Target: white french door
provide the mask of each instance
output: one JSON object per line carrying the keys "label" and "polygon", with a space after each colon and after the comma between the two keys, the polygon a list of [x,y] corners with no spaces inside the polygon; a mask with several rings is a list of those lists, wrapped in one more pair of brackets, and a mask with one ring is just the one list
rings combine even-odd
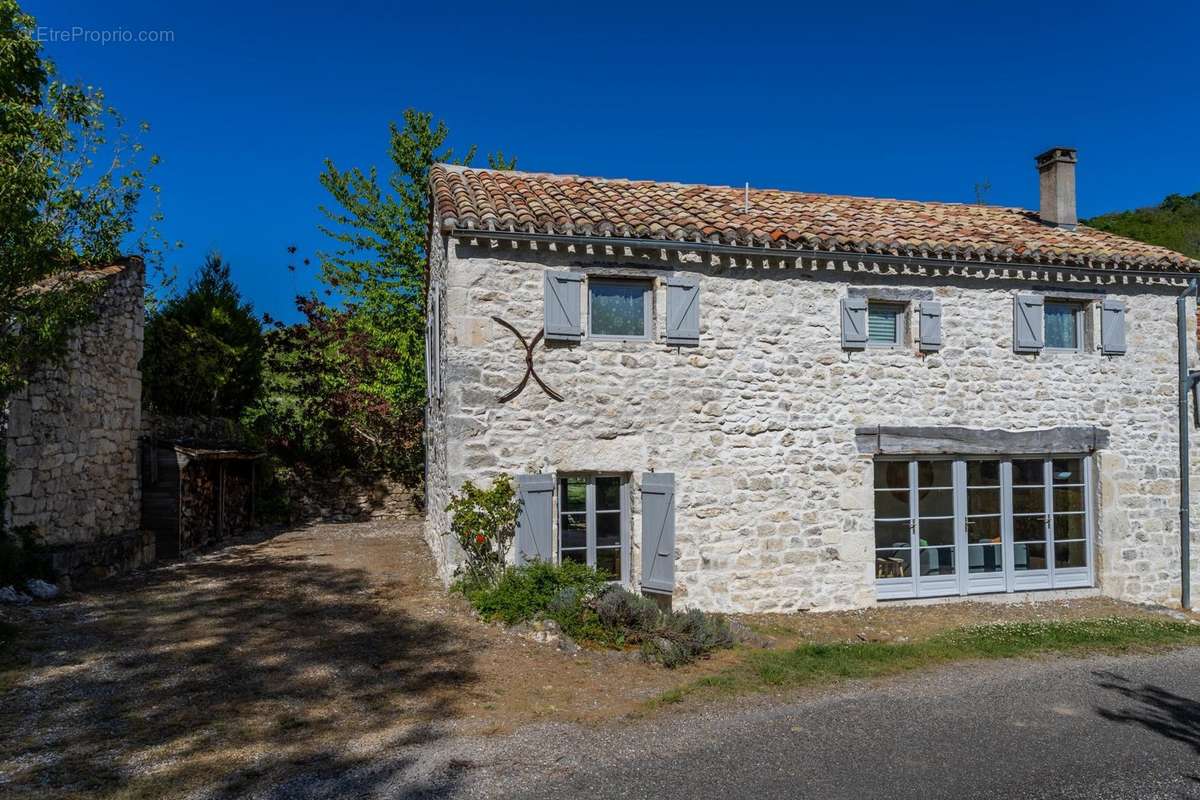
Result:
{"label": "white french door", "polygon": [[1091,459],[1085,455],[972,458],[878,459],[875,464],[875,541],[877,593],[880,599],[944,596],[1092,586],[1092,557]]}

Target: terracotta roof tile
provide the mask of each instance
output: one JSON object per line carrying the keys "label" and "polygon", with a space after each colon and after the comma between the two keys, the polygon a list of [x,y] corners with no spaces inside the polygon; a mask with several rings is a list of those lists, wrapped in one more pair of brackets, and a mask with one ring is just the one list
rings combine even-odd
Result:
{"label": "terracotta roof tile", "polygon": [[750,189],[750,214],[745,213],[743,188],[478,169],[438,164],[431,169],[430,184],[437,225],[443,230],[466,229],[693,242],[706,241],[730,245],[897,255],[1105,267],[1200,271],[1200,263],[1167,249],[1141,243],[1081,225],[1074,232],[1042,224],[1035,212],[1006,207],[839,196],[764,189]]}

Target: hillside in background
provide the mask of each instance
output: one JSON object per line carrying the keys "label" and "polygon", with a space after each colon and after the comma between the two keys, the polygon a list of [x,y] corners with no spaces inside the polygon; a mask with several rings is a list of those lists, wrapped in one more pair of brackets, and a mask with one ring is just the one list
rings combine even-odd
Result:
{"label": "hillside in background", "polygon": [[1164,199],[1160,205],[1128,211],[1110,213],[1080,221],[1092,227],[1147,243],[1166,247],[1193,258],[1200,259],[1200,192],[1189,196],[1173,194]]}

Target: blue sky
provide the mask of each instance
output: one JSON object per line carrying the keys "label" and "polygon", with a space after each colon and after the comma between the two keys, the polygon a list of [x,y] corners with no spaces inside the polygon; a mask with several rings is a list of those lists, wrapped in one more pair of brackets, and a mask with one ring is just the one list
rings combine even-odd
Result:
{"label": "blue sky", "polygon": [[159,0],[24,0],[23,6],[48,28],[171,30],[174,42],[151,44],[51,42],[44,48],[65,77],[101,86],[126,117],[151,122],[150,148],[162,155],[164,233],[186,245],[172,256],[184,281],[210,248],[223,251],[244,291],[260,310],[292,319],[292,297],[315,286],[311,273],[286,271],[289,243],[308,255],[327,245],[317,230],[324,194],[316,179],[327,157],[340,166],[386,166],[387,123],[409,106],[431,111],[448,122],[455,145],[516,154],[523,169],[922,199],[971,202],[976,182],[991,181],[988,203],[1036,207],[1035,153],[1059,143],[1079,148],[1078,195],[1081,216],[1156,203],[1167,194],[1200,192],[1199,4],[984,3],[582,4],[367,3],[291,3],[286,10],[252,2],[164,3]]}

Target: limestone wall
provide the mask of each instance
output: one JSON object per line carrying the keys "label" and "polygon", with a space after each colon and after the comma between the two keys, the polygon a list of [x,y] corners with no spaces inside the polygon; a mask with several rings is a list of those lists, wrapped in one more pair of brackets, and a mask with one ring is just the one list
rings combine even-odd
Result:
{"label": "limestone wall", "polygon": [[[485,483],[498,472],[622,471],[634,480],[632,530],[634,583],[639,569],[640,517],[636,482],[648,468],[677,474],[677,604],[743,612],[858,607],[874,603],[872,459],[856,452],[854,429],[866,425],[949,425],[1022,429],[1091,424],[1111,431],[1111,447],[1099,453],[1097,577],[1104,592],[1130,600],[1170,602],[1179,592],[1175,287],[1123,279],[1101,288],[1128,303],[1128,355],[1106,358],[1094,346],[1082,353],[1015,354],[1012,350],[1013,291],[1046,284],[1096,290],[1088,279],[1047,270],[1008,275],[884,274],[651,251],[594,255],[541,245],[474,246],[450,239],[445,264],[444,403],[431,413],[429,477],[431,544],[446,523],[439,511],[446,493],[468,478]],[[659,281],[655,298],[656,343],[589,342],[572,347],[537,348],[537,372],[567,400],[555,403],[532,384],[509,405],[494,400],[524,374],[524,349],[490,317],[500,314],[530,338],[542,327],[542,271],[546,266],[657,276],[674,269],[701,274],[701,346],[671,349],[662,342],[665,290]],[[845,353],[840,345],[839,304],[849,285],[930,288],[943,305],[943,350],[924,356],[912,348]],[[435,547],[447,575],[454,558]]]}
{"label": "limestone wall", "polygon": [[95,545],[115,537],[141,541],[138,461],[141,379],[139,363],[142,354],[144,269],[140,259],[129,259],[119,273],[108,279],[109,286],[100,303],[98,320],[80,331],[61,365],[40,368],[26,388],[10,400],[6,446],[10,466],[8,514],[12,525],[33,525],[41,544],[61,551],[86,546],[98,553],[140,551],[140,546]]}

